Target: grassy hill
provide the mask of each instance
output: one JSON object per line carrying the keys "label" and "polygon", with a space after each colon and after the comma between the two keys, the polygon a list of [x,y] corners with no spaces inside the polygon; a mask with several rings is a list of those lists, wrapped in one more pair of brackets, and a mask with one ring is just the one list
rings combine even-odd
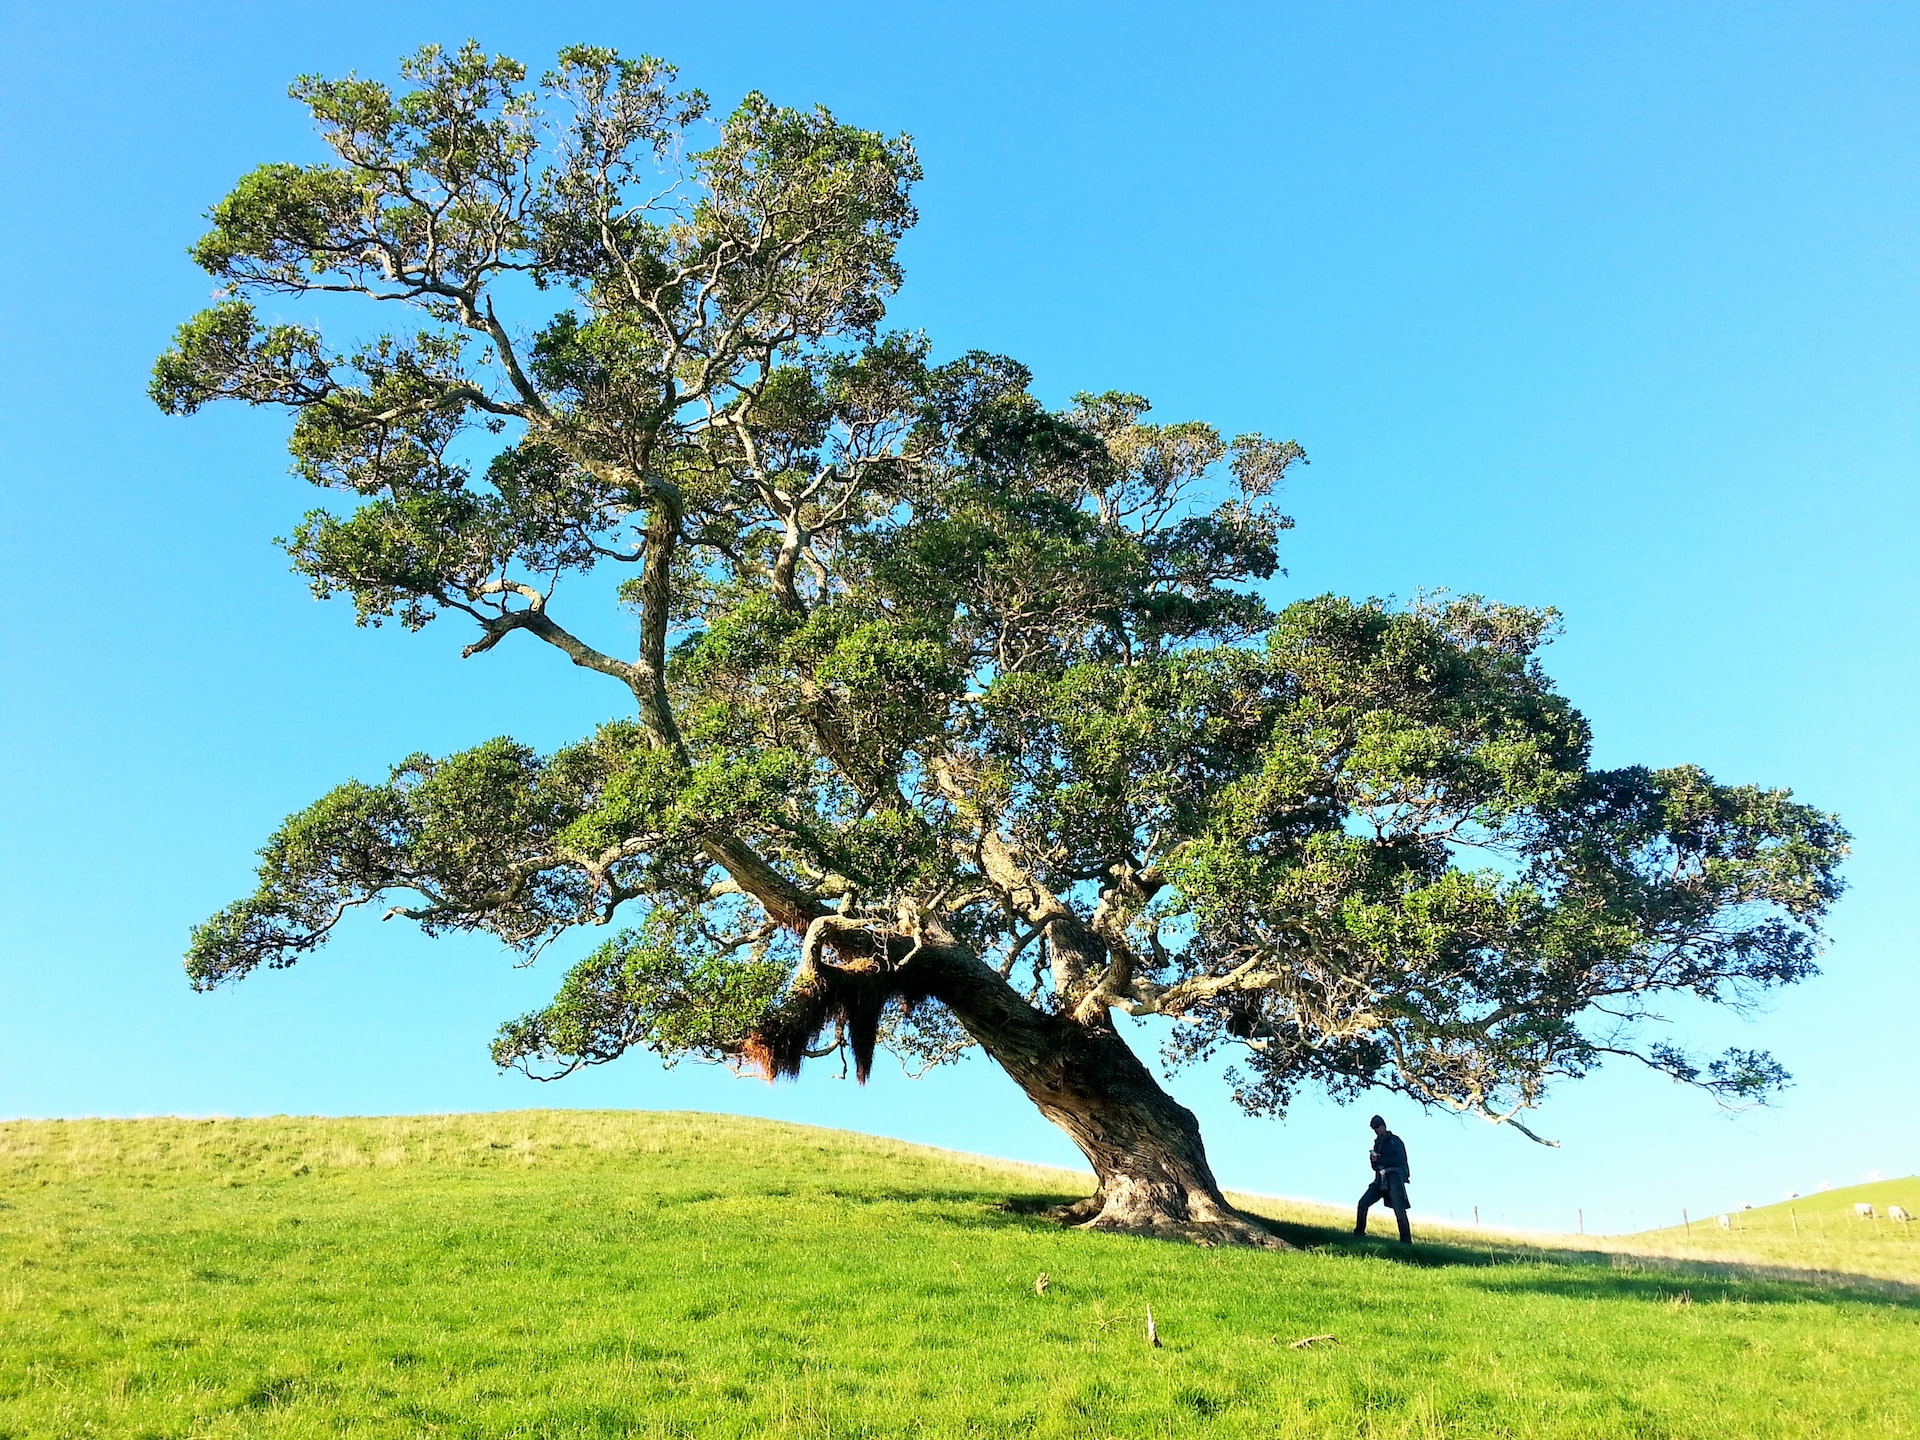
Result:
{"label": "grassy hill", "polygon": [[[1833,1246],[1910,1243],[1828,1225],[1819,1251],[1712,1252],[1716,1244],[1776,1245],[1771,1206],[1667,1261],[1464,1238],[1459,1243],[1353,1244],[1312,1207],[1271,1207],[1300,1253],[1253,1253],[1060,1231],[1027,1211],[1080,1189],[1074,1176],[821,1130],[718,1116],[529,1111],[523,1114],[342,1120],[12,1122],[0,1124],[0,1436],[1424,1436],[1847,1436],[1920,1434],[1920,1300],[1874,1250],[1875,1283],[1797,1279],[1712,1268],[1715,1258],[1833,1264]],[[1797,1205],[1800,1224],[1853,1203],[1838,1191]],[[1144,1343],[1149,1304],[1165,1345]]]}
{"label": "grassy hill", "polygon": [[[1725,1213],[1729,1225],[1721,1228],[1714,1213],[1697,1218],[1690,1224],[1602,1242],[1609,1248],[1674,1258],[1717,1260],[1881,1278],[1920,1285],[1920,1222],[1899,1224],[1885,1218],[1888,1205],[1899,1204],[1910,1214],[1920,1215],[1920,1176],[1818,1192],[1773,1205]],[[1856,1202],[1872,1203],[1876,1217],[1868,1221],[1853,1213]]]}

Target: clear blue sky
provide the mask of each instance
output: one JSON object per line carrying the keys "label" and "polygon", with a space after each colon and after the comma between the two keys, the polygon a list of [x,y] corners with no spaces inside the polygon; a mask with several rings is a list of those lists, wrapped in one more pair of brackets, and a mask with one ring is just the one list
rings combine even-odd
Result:
{"label": "clear blue sky", "polygon": [[[1069,1160],[1070,1147],[984,1062],[912,1083],[885,1069],[865,1091],[821,1073],[780,1089],[695,1065],[668,1072],[641,1057],[548,1088],[493,1072],[484,1049],[494,1025],[547,994],[566,956],[520,971],[492,947],[361,922],[314,960],[209,997],[189,993],[178,963],[188,926],[249,886],[251,853],[278,820],[340,779],[505,732],[550,747],[603,715],[595,680],[512,645],[463,664],[453,633],[364,632],[306,595],[271,542],[314,497],[286,475],[279,417],[235,411],[168,422],[143,397],[150,360],[209,288],[183,256],[210,204],[257,162],[319,158],[285,83],[300,71],[383,73],[418,42],[473,37],[537,66],[576,39],[665,55],[724,105],[751,88],[917,139],[927,171],[896,322],[927,329],[941,353],[995,348],[1029,362],[1049,396],[1116,386],[1151,395],[1159,415],[1298,437],[1313,458],[1290,492],[1299,523],[1276,594],[1401,594],[1439,585],[1564,610],[1568,628],[1548,663],[1595,724],[1602,763],[1699,761],[1724,780],[1777,783],[1844,815],[1858,841],[1824,974],[1753,1019],[1682,1015],[1698,1040],[1772,1047],[1799,1077],[1777,1110],[1728,1118],[1705,1099],[1622,1069],[1559,1092],[1536,1123],[1565,1147],[1387,1104],[1414,1152],[1419,1207],[1544,1226],[1621,1228],[1920,1167],[1914,1064],[1920,777],[1914,741],[1920,441],[1920,9],[1910,4],[1217,5],[97,4],[14,0],[4,8],[0,239],[4,793],[0,800],[0,1115],[430,1111],[539,1105],[698,1107],[786,1116],[1004,1155]],[[1344,1199],[1363,1184],[1366,1110],[1306,1101],[1284,1125],[1234,1117],[1216,1080],[1185,1073],[1175,1091],[1201,1113],[1222,1179],[1252,1189]]]}

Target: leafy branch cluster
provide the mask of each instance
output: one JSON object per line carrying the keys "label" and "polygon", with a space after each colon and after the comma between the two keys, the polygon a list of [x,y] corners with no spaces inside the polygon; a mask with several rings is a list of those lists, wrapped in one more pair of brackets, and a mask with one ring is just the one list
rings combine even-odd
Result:
{"label": "leafy branch cluster", "polygon": [[[1774,790],[1718,785],[1696,768],[1592,770],[1587,727],[1538,667],[1552,613],[1444,596],[1404,609],[1323,597],[1273,612],[1260,595],[1288,526],[1272,496],[1303,455],[1293,442],[1152,421],[1144,398],[1108,391],[1049,410],[1018,363],[981,352],[936,364],[924,339],[880,330],[919,171],[911,144],[750,96],[692,149],[709,107],[661,61],[576,46],[541,80],[472,46],[413,56],[404,94],[364,79],[298,81],[332,159],[257,169],[217,206],[194,256],[225,288],[156,364],[153,397],[174,414],[223,398],[290,408],[295,471],[349,500],[306,516],[285,544],[317,594],[350,596],[363,623],[465,617],[471,657],[523,632],[622,687],[625,717],[547,758],[506,740],[398,766],[384,785],[344,785],[289,821],[264,850],[260,889],[196,931],[188,967],[204,987],[311,951],[349,909],[391,894],[427,929],[481,929],[531,953],[571,926],[640,919],[573,969],[552,1005],[503,1028],[495,1058],[546,1073],[609,1060],[635,1045],[785,1069],[845,1046],[863,1075],[883,1040],[927,1063],[950,1058],[1015,1004],[1055,1025],[1105,1030],[1116,1012],[1177,1018],[1176,1060],[1237,1048],[1236,1095],[1251,1110],[1279,1111],[1305,1082],[1350,1094],[1370,1085],[1510,1120],[1550,1082],[1622,1053],[1731,1096],[1756,1097],[1784,1077],[1769,1056],[1737,1052],[1713,1066],[1637,1037],[1661,993],[1740,1002],[1809,973],[1846,839],[1834,820]],[[311,325],[262,319],[260,305],[340,293],[403,307],[418,327],[340,350]],[[603,648],[553,610],[562,579],[613,565],[639,644]]]}

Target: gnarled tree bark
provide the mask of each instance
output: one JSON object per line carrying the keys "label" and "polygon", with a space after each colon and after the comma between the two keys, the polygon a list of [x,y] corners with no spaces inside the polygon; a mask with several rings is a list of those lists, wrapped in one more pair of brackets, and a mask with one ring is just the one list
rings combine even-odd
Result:
{"label": "gnarled tree bark", "polygon": [[1037,1010],[990,968],[960,946],[925,950],[913,961],[920,987],[943,1003],[1048,1119],[1070,1135],[1095,1170],[1095,1195],[1057,1211],[1061,1220],[1095,1230],[1176,1236],[1212,1243],[1288,1248],[1273,1232],[1228,1204],[1210,1169],[1196,1117],[1167,1093],[1106,1019],[1091,1024]]}
{"label": "gnarled tree bark", "polygon": [[851,1048],[860,1079],[870,1071],[881,1014],[888,1000],[938,1001],[1024,1091],[1045,1117],[1066,1132],[1087,1158],[1098,1181],[1094,1195],[1054,1211],[1060,1221],[1089,1229],[1184,1238],[1204,1243],[1288,1248],[1283,1240],[1227,1202],[1212,1173],[1195,1115],[1171,1098],[1103,1014],[1093,1021],[1038,1009],[964,945],[945,934],[909,945],[851,927],[816,921],[808,933],[822,935],[824,946],[809,945],[800,980],[786,1003],[750,1040],[742,1057],[772,1076],[797,1073],[823,1031],[832,1025]]}

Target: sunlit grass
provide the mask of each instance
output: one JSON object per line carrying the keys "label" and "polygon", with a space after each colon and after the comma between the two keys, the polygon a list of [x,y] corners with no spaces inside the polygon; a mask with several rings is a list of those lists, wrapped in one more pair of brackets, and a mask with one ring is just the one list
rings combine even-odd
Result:
{"label": "sunlit grass", "polygon": [[[1920,1216],[1920,1176],[1819,1192],[1770,1206],[1726,1212],[1724,1226],[1718,1213],[1708,1212],[1684,1225],[1626,1235],[1573,1236],[1434,1223],[1415,1213],[1416,1234],[1421,1240],[1495,1259],[1555,1258],[1575,1263],[1600,1261],[1618,1266],[1644,1261],[1676,1274],[1706,1273],[1754,1278],[1806,1279],[1877,1288],[1893,1294],[1920,1289],[1920,1222],[1897,1223],[1887,1215],[1890,1204]],[[1351,1225],[1348,1210],[1309,1202],[1240,1196],[1242,1207],[1341,1236]],[[1375,1211],[1375,1229],[1391,1232],[1391,1215]],[[1873,1205],[1874,1217],[1862,1219],[1853,1208],[1859,1201]]]}
{"label": "sunlit grass", "polygon": [[[1714,1213],[1692,1219],[1692,1224],[1603,1241],[1604,1248],[1689,1259],[1710,1260],[1878,1277],[1920,1285],[1920,1222],[1899,1224],[1886,1217],[1889,1205],[1901,1205],[1909,1214],[1920,1215],[1920,1176],[1815,1193],[1765,1207],[1727,1212],[1725,1228]],[[1864,1220],[1853,1211],[1856,1203],[1872,1204],[1875,1217]]]}
{"label": "sunlit grass", "polygon": [[[923,1436],[1834,1436],[1920,1433],[1920,1307],[1899,1290],[1678,1270],[1607,1255],[1551,1255],[1492,1240],[1354,1247],[1308,1206],[1287,1210],[1282,1232],[1309,1249],[1275,1255],[1061,1231],[1022,1210],[1075,1191],[1073,1177],[846,1134],[725,1117],[620,1113],[541,1112],[404,1119],[4,1123],[0,1136],[0,1435]],[[1144,1342],[1148,1304],[1165,1345]]]}

